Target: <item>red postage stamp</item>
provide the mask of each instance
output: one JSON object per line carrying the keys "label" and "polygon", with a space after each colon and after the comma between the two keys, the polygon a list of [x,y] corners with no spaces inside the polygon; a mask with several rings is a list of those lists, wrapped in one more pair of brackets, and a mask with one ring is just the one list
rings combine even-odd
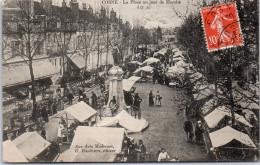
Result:
{"label": "red postage stamp", "polygon": [[230,47],[243,45],[242,36],[240,25],[235,3],[226,3],[228,4],[224,4],[216,6],[203,8],[201,9],[201,13],[202,17],[206,40],[207,44],[208,52],[220,49],[230,48]]}

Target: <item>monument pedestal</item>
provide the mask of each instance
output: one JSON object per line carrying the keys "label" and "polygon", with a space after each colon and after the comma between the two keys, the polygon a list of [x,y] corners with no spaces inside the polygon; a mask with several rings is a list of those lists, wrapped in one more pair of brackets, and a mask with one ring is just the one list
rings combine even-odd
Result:
{"label": "monument pedestal", "polygon": [[126,109],[126,106],[124,98],[123,88],[122,79],[123,81],[122,75],[123,77],[123,71],[120,67],[116,66],[115,66],[111,68],[108,73],[110,79],[109,82],[109,97],[108,102],[106,108],[104,112],[104,116],[112,117],[112,113],[109,107],[109,104],[111,100],[112,100],[114,96],[116,97],[117,107],[118,107],[116,111],[113,114],[113,116],[117,115],[119,113],[123,110]]}

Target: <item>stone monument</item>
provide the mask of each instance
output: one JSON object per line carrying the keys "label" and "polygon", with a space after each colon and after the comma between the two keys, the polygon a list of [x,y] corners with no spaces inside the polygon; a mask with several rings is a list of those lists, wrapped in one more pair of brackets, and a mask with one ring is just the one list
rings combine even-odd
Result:
{"label": "stone monument", "polygon": [[110,108],[109,107],[110,102],[113,98],[115,95],[117,104],[117,110],[113,113],[113,117],[114,116],[123,110],[127,109],[126,108],[125,100],[124,99],[123,86],[122,82],[123,78],[122,79],[123,71],[119,66],[114,66],[108,71],[109,77],[109,97],[108,102],[106,108],[104,112],[104,116],[112,116],[112,113]]}

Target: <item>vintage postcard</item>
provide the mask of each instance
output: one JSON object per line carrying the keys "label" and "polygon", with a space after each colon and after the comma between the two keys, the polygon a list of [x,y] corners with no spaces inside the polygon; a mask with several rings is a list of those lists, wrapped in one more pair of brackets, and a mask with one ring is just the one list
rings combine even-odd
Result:
{"label": "vintage postcard", "polygon": [[6,163],[17,163],[106,162],[252,162],[259,161],[259,8],[258,0],[88,0],[2,0],[2,120],[3,126],[2,161]]}

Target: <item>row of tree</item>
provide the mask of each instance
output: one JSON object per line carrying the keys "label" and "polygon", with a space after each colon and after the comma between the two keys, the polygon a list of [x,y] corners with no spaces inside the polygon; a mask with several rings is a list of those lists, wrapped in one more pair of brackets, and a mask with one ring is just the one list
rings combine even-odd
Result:
{"label": "row of tree", "polygon": [[[177,36],[179,43],[183,49],[188,50],[189,58],[196,69],[202,73],[206,77],[208,81],[215,84],[216,95],[218,98],[218,87],[225,91],[225,97],[221,99],[225,105],[230,105],[232,112],[236,106],[237,99],[233,96],[235,88],[233,89],[234,82],[237,82],[242,87],[246,84],[255,84],[258,80],[258,75],[259,71],[258,64],[259,60],[258,39],[258,1],[224,0],[226,1],[201,1],[198,8],[213,6],[230,2],[236,2],[243,38],[244,46],[234,47],[230,49],[219,50],[209,53],[207,49],[202,22],[201,16],[199,11],[182,16],[184,20],[181,26]],[[246,98],[258,104],[258,96],[256,95],[251,98]]]}
{"label": "row of tree", "polygon": [[[80,49],[85,51],[83,57],[85,60],[85,72],[87,68],[87,59],[91,52],[97,52],[97,69],[99,66],[101,53],[106,51],[106,66],[107,64],[109,50],[116,46],[123,50],[129,46],[129,42],[131,35],[131,28],[122,24],[116,24],[112,25],[117,27],[111,28],[111,23],[108,17],[102,18],[97,14],[95,19],[91,24],[87,21],[83,21],[84,28],[78,31],[77,24],[77,20],[70,19],[70,15],[65,12],[64,14],[55,25],[50,28],[48,26],[49,19],[53,19],[55,16],[49,16],[48,12],[45,16],[39,15],[35,15],[32,1],[24,0],[17,0],[12,2],[18,9],[12,11],[12,19],[8,18],[8,16],[4,16],[3,23],[3,47],[2,52],[5,57],[5,49],[8,48],[14,49],[17,53],[29,67],[31,78],[33,109],[32,118],[36,120],[36,94],[35,77],[33,67],[34,60],[42,47],[41,43],[45,42],[48,47],[56,47],[56,49],[52,49],[53,52],[49,53],[50,57],[54,56],[58,56],[62,58],[62,65],[63,75],[65,75],[65,60],[66,56],[69,56],[68,52],[72,47],[72,39],[76,34],[76,45],[72,51],[76,51]],[[20,47],[14,47],[9,43],[14,40],[19,42]],[[7,14],[10,11],[6,11]]]}

